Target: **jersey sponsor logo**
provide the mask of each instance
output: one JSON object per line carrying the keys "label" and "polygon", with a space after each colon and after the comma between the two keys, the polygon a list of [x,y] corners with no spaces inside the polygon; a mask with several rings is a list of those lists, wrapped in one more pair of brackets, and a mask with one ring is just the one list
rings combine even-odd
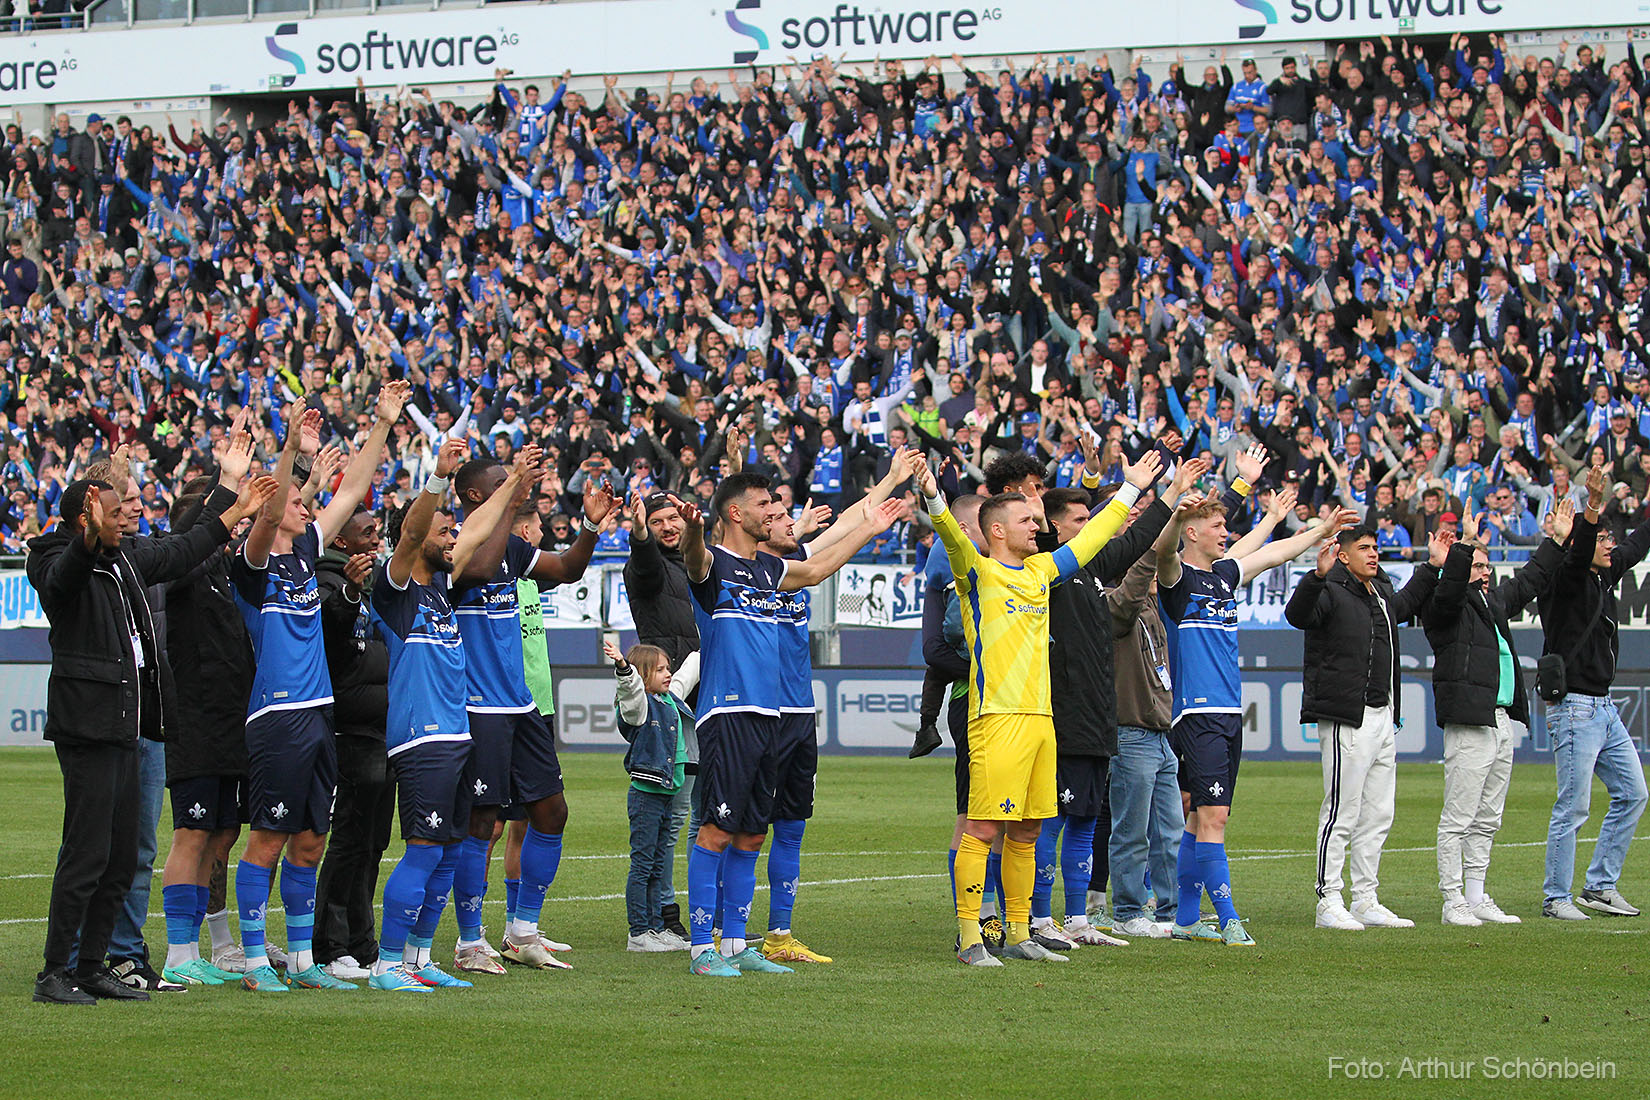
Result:
{"label": "jersey sponsor logo", "polygon": [[1046,604],[1026,603],[1016,603],[1015,599],[1011,597],[1004,600],[1005,611],[1010,615],[1018,613],[1037,615],[1046,615],[1048,611]]}

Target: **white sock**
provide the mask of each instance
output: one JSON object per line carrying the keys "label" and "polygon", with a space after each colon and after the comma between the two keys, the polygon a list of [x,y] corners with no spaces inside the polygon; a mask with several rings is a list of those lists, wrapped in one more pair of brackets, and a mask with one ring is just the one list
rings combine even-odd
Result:
{"label": "white sock", "polygon": [[984,920],[997,916],[997,906],[994,899],[987,899],[982,901],[981,910],[981,919]]}
{"label": "white sock", "polygon": [[458,951],[484,946],[486,942],[485,934],[483,937],[476,940],[467,940],[461,939],[457,942],[455,950]]}
{"label": "white sock", "polygon": [[1106,891],[1100,891],[1088,890],[1086,893],[1086,909],[1092,911],[1104,908],[1106,904]]}
{"label": "white sock", "polygon": [[769,929],[767,934],[776,937],[785,937],[791,935],[791,929],[788,927],[780,929],[780,928]]}
{"label": "white sock", "polygon": [[248,973],[261,967],[270,965],[266,949],[260,947],[244,951],[246,962],[246,969]]}
{"label": "white sock", "polygon": [[1067,930],[1073,930],[1088,926],[1089,922],[1085,913],[1067,916],[1063,924]]}
{"label": "white sock", "polygon": [[314,965],[312,948],[290,952],[288,970],[292,972],[303,972]]}
{"label": "white sock", "polygon": [[697,959],[701,954],[715,950],[714,944],[692,945],[692,954],[694,959]]}
{"label": "white sock", "polygon": [[187,962],[192,961],[195,956],[191,952],[190,945],[173,945],[169,944],[163,969],[169,969]]}
{"label": "white sock", "polygon": [[230,933],[227,908],[214,913],[207,914],[206,919],[209,929],[214,953],[234,946],[234,941]]}
{"label": "white sock", "polygon": [[1465,878],[1463,882],[1465,899],[1470,907],[1475,907],[1483,901],[1485,896],[1483,879]]}
{"label": "white sock", "polygon": [[1040,917],[1034,918],[1030,921],[1030,927],[1034,929],[1042,929],[1052,926],[1053,922],[1053,917]]}
{"label": "white sock", "polygon": [[725,937],[721,940],[720,952],[726,958],[731,958],[746,950],[746,941],[742,939],[732,939]]}
{"label": "white sock", "polygon": [[538,927],[537,922],[528,922],[517,919],[508,922],[506,934],[518,943],[536,938],[538,934]]}
{"label": "white sock", "polygon": [[430,964],[432,948],[428,946],[420,946],[411,948],[412,954],[411,965],[413,969],[421,969]]}
{"label": "white sock", "polygon": [[380,955],[379,959],[374,962],[371,969],[373,976],[381,976],[396,966],[400,964],[400,960],[389,960]]}

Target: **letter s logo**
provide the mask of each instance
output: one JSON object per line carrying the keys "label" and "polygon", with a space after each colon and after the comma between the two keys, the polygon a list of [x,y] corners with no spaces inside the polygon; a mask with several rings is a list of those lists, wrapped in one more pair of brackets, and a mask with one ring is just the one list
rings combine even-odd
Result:
{"label": "letter s logo", "polygon": [[293,67],[295,75],[282,77],[279,87],[286,87],[295,83],[296,77],[306,73],[306,65],[301,55],[282,48],[276,43],[280,36],[297,35],[298,31],[297,23],[282,23],[276,27],[273,35],[265,38],[267,52],[277,60],[287,63]]}
{"label": "letter s logo", "polygon": [[1261,24],[1243,25],[1239,27],[1239,37],[1243,40],[1255,39],[1263,36],[1268,26],[1275,25],[1277,21],[1275,9],[1267,0],[1234,0],[1240,7],[1253,12],[1264,18],[1265,22]]}
{"label": "letter s logo", "polygon": [[[759,52],[769,49],[769,41],[765,33],[761,28],[744,22],[739,19],[734,8],[725,12],[727,24],[733,31],[754,41],[756,45],[757,50],[735,50],[732,61],[736,64],[747,64],[755,62]],[[761,0],[737,0],[736,10],[759,9]]]}

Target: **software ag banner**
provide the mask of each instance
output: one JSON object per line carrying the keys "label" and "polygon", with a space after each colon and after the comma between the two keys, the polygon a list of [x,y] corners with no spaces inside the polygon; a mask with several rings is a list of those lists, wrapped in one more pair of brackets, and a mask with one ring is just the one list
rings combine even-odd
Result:
{"label": "software ag banner", "polygon": [[1124,21],[1113,5],[1074,6],[1055,0],[1022,0],[1000,4],[949,3],[944,0],[735,0],[698,7],[672,0],[599,0],[575,4],[498,5],[466,10],[123,31],[74,32],[0,37],[0,105],[146,99],[180,95],[326,91],[356,85],[487,83],[499,67],[539,76],[572,68],[576,75],[724,69],[731,65],[772,65],[824,55],[849,61],[1090,51],[1201,42],[1276,42],[1370,35],[1628,25],[1650,18],[1650,0],[1582,0],[1558,6],[1531,0],[1174,0],[1131,10]]}

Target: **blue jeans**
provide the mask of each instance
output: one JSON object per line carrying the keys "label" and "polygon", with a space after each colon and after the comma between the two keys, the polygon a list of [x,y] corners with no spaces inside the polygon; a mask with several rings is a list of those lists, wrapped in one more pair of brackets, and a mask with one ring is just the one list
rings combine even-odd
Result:
{"label": "blue jeans", "polygon": [[139,783],[138,864],[122,912],[118,915],[109,943],[109,957],[116,959],[147,959],[148,953],[142,929],[149,909],[154,860],[157,853],[157,834],[164,805],[166,786],[165,747],[163,742],[143,739],[139,749]]}
{"label": "blue jeans", "polygon": [[1151,229],[1154,207],[1153,203],[1125,203],[1123,209],[1123,233],[1130,244],[1138,243],[1141,233]]}
{"label": "blue jeans", "polygon": [[667,905],[674,902],[676,894],[673,875],[675,849],[683,828],[689,821],[695,786],[696,774],[686,774],[682,786],[673,794],[670,809],[671,818],[667,842],[667,857],[664,864],[660,888],[661,904]]}
{"label": "blue jeans", "polygon": [[1118,726],[1118,753],[1111,761],[1109,787],[1111,822],[1109,851],[1114,917],[1119,923],[1143,916],[1146,897],[1145,878],[1148,860],[1159,913],[1174,912],[1177,899],[1176,858],[1184,820],[1177,776],[1177,763],[1166,734],[1129,726]]}
{"label": "blue jeans", "polygon": [[661,887],[664,870],[674,855],[667,838],[672,831],[672,795],[637,790],[633,785],[627,792],[627,809],[630,825],[631,858],[625,893],[627,919],[630,933],[634,935],[660,927]]}
{"label": "blue jeans", "polygon": [[1553,745],[1557,785],[1557,795],[1549,826],[1544,893],[1547,902],[1571,898],[1577,833],[1589,815],[1592,780],[1595,773],[1609,791],[1610,801],[1585,879],[1585,888],[1597,890],[1615,887],[1622,871],[1627,850],[1647,800],[1646,781],[1637,749],[1622,722],[1616,705],[1611,699],[1571,693],[1547,709],[1547,726]]}

